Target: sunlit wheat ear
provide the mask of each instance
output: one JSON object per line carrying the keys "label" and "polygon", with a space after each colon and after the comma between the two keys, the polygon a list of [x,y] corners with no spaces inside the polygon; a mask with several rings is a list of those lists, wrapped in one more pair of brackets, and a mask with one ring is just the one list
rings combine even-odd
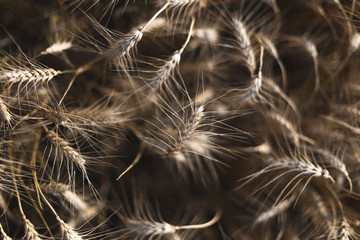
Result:
{"label": "sunlit wheat ear", "polygon": [[295,195],[294,194],[291,198],[282,200],[281,202],[273,206],[269,209],[265,211],[260,213],[256,218],[254,222],[254,224],[257,224],[262,223],[268,221],[289,209],[293,203],[295,199]]}
{"label": "sunlit wheat ear", "polygon": [[6,69],[0,69],[0,81],[5,84],[10,85],[12,85],[16,83],[21,84],[28,84],[32,83],[37,84],[43,84],[48,82],[54,78],[56,76],[62,73],[61,71],[58,71],[51,68],[33,68],[35,69],[27,68],[22,68],[20,69],[14,69],[10,70]]}
{"label": "sunlit wheat ear", "polygon": [[192,4],[198,4],[202,7],[205,7],[207,4],[207,0],[166,0],[168,4],[172,7],[187,7]]}
{"label": "sunlit wheat ear", "polygon": [[252,77],[256,76],[255,75],[256,65],[256,61],[255,56],[256,56],[254,47],[253,46],[251,40],[251,34],[247,27],[246,26],[242,21],[238,19],[234,19],[233,22],[234,28],[238,45],[239,45],[240,50],[244,56],[244,61]]}
{"label": "sunlit wheat ear", "polygon": [[52,54],[58,54],[64,52],[66,50],[70,49],[72,46],[72,42],[68,41],[58,41],[60,42],[56,42],[43,51],[42,50],[41,55]]}

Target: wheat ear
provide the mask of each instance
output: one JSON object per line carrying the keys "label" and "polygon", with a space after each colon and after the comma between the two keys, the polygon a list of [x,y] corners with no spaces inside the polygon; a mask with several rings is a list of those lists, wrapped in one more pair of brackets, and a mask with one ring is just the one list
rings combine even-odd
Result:
{"label": "wheat ear", "polygon": [[72,42],[68,41],[58,41],[60,42],[56,42],[43,51],[42,50],[41,55],[52,54],[57,54],[69,49],[72,47]]}
{"label": "wheat ear", "polygon": [[8,123],[10,123],[12,119],[12,116],[9,110],[4,101],[0,98],[0,112],[2,116],[3,119]]}
{"label": "wheat ear", "polygon": [[248,90],[240,97],[240,101],[245,101],[250,100],[256,97],[260,92],[263,81],[262,71],[263,63],[264,48],[261,45],[260,60],[259,70],[257,74],[257,75],[254,79],[252,84]]}
{"label": "wheat ear", "polygon": [[251,39],[249,31],[246,27],[243,22],[235,18],[234,23],[234,24],[236,32],[236,37],[243,54],[244,54],[245,58],[246,65],[251,75],[251,77],[254,77],[256,67],[255,52],[252,46]]}
{"label": "wheat ear", "polygon": [[220,218],[223,212],[218,211],[212,219],[206,223],[190,225],[184,225],[180,226],[172,225],[168,223],[164,222],[157,222],[153,220],[139,219],[141,220],[135,219],[126,219],[126,224],[129,230],[137,236],[140,236],[140,239],[147,237],[153,238],[159,236],[169,235],[173,236],[177,231],[184,230],[191,230],[207,228],[215,224]]}
{"label": "wheat ear", "polygon": [[129,34],[122,39],[115,43],[106,53],[108,59],[119,59],[123,58],[126,54],[129,54],[131,49],[142,39],[144,31],[148,28],[147,27],[151,25],[155,20],[169,5],[169,3],[166,3],[161,9],[157,11],[149,21],[144,25],[134,32]]}
{"label": "wheat ear", "polygon": [[153,78],[151,83],[150,86],[154,92],[159,90],[163,84],[166,84],[166,81],[174,70],[176,66],[180,63],[182,53],[183,53],[186,47],[189,43],[192,36],[195,23],[195,19],[193,16],[191,22],[189,31],[185,42],[180,49],[173,53],[173,55],[166,61],[164,65],[160,67],[158,71],[156,71],[156,77]]}
{"label": "wheat ear", "polygon": [[0,223],[0,232],[3,238],[3,240],[12,240],[12,238],[8,236],[4,230],[2,225]]}
{"label": "wheat ear", "polygon": [[23,210],[23,209],[19,192],[16,180],[15,173],[14,169],[12,169],[13,179],[14,184],[14,188],[18,202],[19,210],[24,221],[25,226],[25,230],[26,238],[29,240],[42,240],[40,237],[39,233],[36,230],[34,226],[26,216]]}
{"label": "wheat ear", "polygon": [[44,195],[42,191],[39,191],[39,193],[42,198],[48,206],[55,216],[57,221],[58,221],[62,230],[63,234],[64,234],[66,239],[73,240],[82,240],[83,238],[69,225],[62,220],[57,213],[53,207]]}
{"label": "wheat ear", "polygon": [[9,70],[3,71],[0,76],[0,81],[1,81],[6,84],[13,85],[11,84],[18,83],[22,84],[25,83],[46,83],[51,80],[56,76],[62,73],[61,71],[58,71],[51,68],[37,68],[33,69],[29,68],[22,68],[24,69],[19,69]]}
{"label": "wheat ear", "polygon": [[86,178],[87,178],[86,164],[86,160],[85,159],[78,151],[71,147],[69,142],[62,138],[55,132],[53,130],[49,130],[44,126],[45,131],[48,138],[54,147],[60,151],[66,159],[70,161],[80,168],[80,169]]}

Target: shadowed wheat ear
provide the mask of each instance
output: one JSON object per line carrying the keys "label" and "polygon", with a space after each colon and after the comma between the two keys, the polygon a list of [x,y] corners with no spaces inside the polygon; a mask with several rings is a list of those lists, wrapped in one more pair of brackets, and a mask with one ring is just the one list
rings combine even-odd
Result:
{"label": "shadowed wheat ear", "polygon": [[237,38],[240,49],[242,52],[245,58],[244,60],[249,71],[251,75],[251,77],[254,77],[256,68],[255,50],[254,49],[251,42],[251,35],[249,31],[245,25],[242,21],[238,19],[234,19],[233,22],[235,29],[236,38]]}
{"label": "shadowed wheat ear", "polygon": [[75,164],[81,171],[84,177],[90,181],[87,174],[86,167],[86,161],[84,157],[78,151],[71,147],[69,142],[62,138],[55,132],[52,130],[46,129],[48,128],[44,126],[45,131],[47,137],[58,153],[65,157],[67,161],[71,164]]}
{"label": "shadowed wheat ear", "polygon": [[256,218],[254,222],[254,224],[257,224],[262,223],[268,221],[272,218],[286,211],[293,203],[295,199],[295,195],[294,194],[291,198],[282,200],[281,202],[273,206],[269,209],[259,214]]}
{"label": "shadowed wheat ear", "polygon": [[294,142],[294,144],[299,145],[301,140],[311,144],[315,144],[314,140],[310,139],[312,138],[307,137],[300,133],[299,132],[298,128],[290,121],[287,119],[282,115],[274,111],[272,111],[267,113],[267,117],[268,116],[277,122],[282,126],[289,132],[290,136]]}
{"label": "shadowed wheat ear", "polygon": [[83,199],[80,196],[70,189],[70,186],[60,183],[52,182],[48,184],[42,184],[40,187],[43,192],[47,194],[49,194],[60,197],[64,199],[74,207],[81,215],[85,219],[87,219],[91,217],[96,213],[97,209],[94,207],[89,206],[89,204]]}
{"label": "shadowed wheat ear", "polygon": [[[263,60],[264,50],[263,46],[261,46],[260,59],[260,63],[258,72],[256,76],[253,81],[252,85],[249,88],[244,94],[240,96],[240,101],[246,101],[251,100],[257,96],[259,95],[263,81],[262,70],[263,64]],[[260,98],[261,100],[261,97]]]}
{"label": "shadowed wheat ear", "polygon": [[349,184],[349,192],[352,193],[353,189],[353,184],[348,171],[344,162],[335,155],[328,151],[329,150],[323,149],[318,148],[314,150],[317,152],[318,152],[324,156],[326,161],[327,161],[335,168],[343,174],[347,180]]}
{"label": "shadowed wheat ear", "polygon": [[182,54],[189,43],[192,36],[195,23],[195,19],[193,16],[192,19],[189,30],[188,35],[185,42],[180,49],[173,53],[173,55],[166,61],[164,65],[160,67],[158,71],[156,71],[156,75],[152,80],[149,86],[153,89],[152,90],[157,92],[161,87],[164,84],[166,84],[166,82],[169,77],[174,70],[176,66],[180,63],[181,57]]}
{"label": "shadowed wheat ear", "polygon": [[335,181],[330,174],[328,170],[323,168],[317,164],[315,164],[306,159],[299,159],[299,160],[288,157],[281,158],[276,158],[278,159],[270,158],[265,161],[270,164],[261,170],[242,179],[239,181],[247,180],[238,187],[238,189],[252,182],[256,178],[263,176],[267,173],[274,171],[282,170],[286,170],[275,176],[274,178],[257,188],[254,192],[255,193],[272,184],[275,183],[283,178],[287,175],[293,173],[297,173],[283,188],[277,197],[275,204],[277,204],[283,198],[285,198],[292,193],[299,184],[306,178],[306,181],[300,192],[300,194],[302,193],[309,183],[314,177],[320,178],[326,180],[330,180],[333,184]]}
{"label": "shadowed wheat ear", "polygon": [[17,198],[18,206],[21,216],[24,222],[25,228],[25,233],[26,239],[31,240],[42,240],[39,233],[36,230],[33,224],[26,216],[23,210],[23,207],[21,201],[22,201],[20,195],[18,188],[17,181],[15,175],[15,171],[16,170],[12,169],[13,180],[14,186],[14,190]]}
{"label": "shadowed wheat ear", "polygon": [[84,239],[80,236],[80,234],[76,232],[73,228],[62,220],[59,216],[56,211],[44,195],[42,191],[39,191],[40,195],[45,202],[53,213],[55,215],[56,219],[60,225],[62,232],[66,239],[73,240],[80,240]]}
{"label": "shadowed wheat ear", "polygon": [[273,40],[272,40],[263,34],[260,34],[259,36],[261,40],[261,43],[264,44],[265,47],[271,54],[275,59],[280,68],[281,72],[282,80],[282,86],[283,90],[286,90],[287,88],[288,82],[286,70],[285,66],[279,55],[279,54],[274,44]]}
{"label": "shadowed wheat ear", "polygon": [[110,60],[114,60],[116,59],[120,60],[126,55],[130,53],[130,52],[142,38],[144,33],[148,26],[150,26],[156,19],[169,5],[169,3],[167,3],[159,10],[158,10],[148,22],[132,33],[128,34],[122,39],[118,41],[105,52],[106,57]]}
{"label": "shadowed wheat ear", "polygon": [[196,108],[188,122],[185,123],[184,128],[184,129],[179,132],[176,142],[173,147],[169,149],[167,154],[174,157],[177,161],[182,162],[186,162],[186,157],[182,152],[184,147],[184,143],[190,139],[193,135],[195,131],[198,127],[202,120],[205,114],[204,111],[205,107],[202,105]]}

